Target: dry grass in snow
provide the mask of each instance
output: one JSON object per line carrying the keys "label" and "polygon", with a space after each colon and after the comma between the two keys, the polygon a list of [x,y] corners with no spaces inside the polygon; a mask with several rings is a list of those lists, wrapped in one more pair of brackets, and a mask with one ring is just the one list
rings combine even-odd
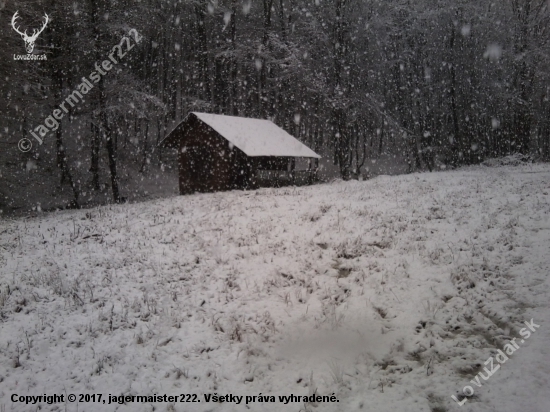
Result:
{"label": "dry grass in snow", "polygon": [[[480,167],[451,172],[378,178],[364,182],[337,182],[320,186],[197,195],[143,203],[55,213],[0,223],[0,402],[1,411],[34,411],[38,408],[10,402],[10,394],[97,393],[117,395],[192,394],[280,395],[337,394],[339,404],[230,404],[226,403],[94,405],[90,404],[40,405],[42,411],[366,411],[421,412],[517,410],[530,400],[530,412],[543,412],[550,373],[549,358],[542,342],[550,337],[549,309],[550,171],[549,165],[494,168]],[[522,321],[533,318],[544,324],[523,349],[460,408],[452,399],[483,367],[483,362],[520,330]],[[521,388],[526,397],[500,390],[508,385]],[[537,364],[537,373],[524,367]]]}

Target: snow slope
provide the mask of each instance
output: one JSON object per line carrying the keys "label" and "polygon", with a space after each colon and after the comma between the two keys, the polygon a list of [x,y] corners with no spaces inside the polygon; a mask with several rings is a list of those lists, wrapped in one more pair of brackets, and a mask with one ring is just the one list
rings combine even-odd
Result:
{"label": "snow slope", "polygon": [[[201,403],[41,404],[41,411],[347,411],[437,412],[452,411],[544,412],[550,410],[550,360],[548,345],[550,334],[549,242],[550,238],[550,165],[527,165],[515,167],[475,167],[458,171],[390,177],[384,175],[365,182],[336,182],[320,186],[197,195],[86,210],[60,212],[0,222],[0,411],[37,411],[37,406],[12,403],[10,395],[73,394],[198,394]],[[498,371],[478,387],[471,382],[489,357],[518,334],[523,322],[532,319],[540,326]],[[336,396],[339,403],[206,403],[203,394],[266,395],[314,394]],[[463,386],[472,386],[475,393],[461,407],[450,396],[462,399]]]}

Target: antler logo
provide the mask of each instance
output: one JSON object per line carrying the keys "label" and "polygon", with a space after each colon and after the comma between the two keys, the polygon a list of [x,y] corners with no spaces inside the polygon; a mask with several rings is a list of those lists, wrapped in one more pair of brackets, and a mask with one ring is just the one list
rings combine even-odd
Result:
{"label": "antler logo", "polygon": [[18,10],[13,16],[11,23],[14,30],[19,34],[20,34],[25,42],[25,47],[28,54],[32,53],[34,49],[36,39],[42,32],[45,28],[49,21],[49,18],[47,14],[45,14],[45,20],[43,25],[41,29],[37,30],[38,29],[33,29],[33,33],[31,36],[27,35],[27,32],[21,32],[16,25],[16,21],[18,17]]}

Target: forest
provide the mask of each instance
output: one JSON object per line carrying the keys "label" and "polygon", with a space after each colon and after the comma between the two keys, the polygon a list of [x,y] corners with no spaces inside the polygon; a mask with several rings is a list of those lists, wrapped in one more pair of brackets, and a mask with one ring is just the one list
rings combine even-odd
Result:
{"label": "forest", "polygon": [[[9,208],[12,197],[29,173],[34,173],[41,185],[70,193],[70,206],[79,207],[86,203],[86,194],[102,190],[102,173],[107,177],[111,201],[118,203],[124,200],[121,178],[122,165],[140,175],[156,168],[163,171],[172,154],[158,148],[157,143],[191,111],[270,119],[331,161],[344,181],[362,176],[368,160],[387,155],[406,165],[407,171],[430,171],[480,163],[486,159],[514,154],[545,160],[550,158],[550,79],[549,64],[550,16],[548,0],[253,0],[58,0],[24,1],[2,1],[0,5],[2,50],[0,62],[0,205]],[[82,82],[119,45],[124,45],[124,39],[133,41],[125,54],[63,118],[38,142],[31,134]],[[19,32],[38,30],[47,19],[47,25],[37,38],[33,53],[47,56],[46,60],[16,60],[15,56],[26,52]],[[21,138],[29,138],[34,147],[25,153],[17,148]]]}

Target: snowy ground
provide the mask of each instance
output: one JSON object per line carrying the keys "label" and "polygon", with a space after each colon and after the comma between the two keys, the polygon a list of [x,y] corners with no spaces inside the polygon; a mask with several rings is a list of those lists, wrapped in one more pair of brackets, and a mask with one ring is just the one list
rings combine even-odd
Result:
{"label": "snowy ground", "polygon": [[[77,211],[66,211],[0,222],[0,411],[36,411],[38,407],[10,402],[11,395],[63,394],[144,395],[197,394],[201,403],[40,404],[41,411],[346,411],[439,412],[452,411],[547,412],[550,408],[550,279],[550,165],[529,165],[514,167],[479,167],[450,172],[377,178],[363,182],[337,182],[318,186],[198,195]],[[520,347],[480,388],[471,382],[488,358],[515,336]],[[277,403],[206,403],[203,394],[274,395]],[[336,395],[339,403],[279,403],[278,395],[305,394]],[[532,318],[540,327],[520,344],[519,330]],[[461,407],[451,397],[461,400],[464,386],[472,386],[475,393]]]}

